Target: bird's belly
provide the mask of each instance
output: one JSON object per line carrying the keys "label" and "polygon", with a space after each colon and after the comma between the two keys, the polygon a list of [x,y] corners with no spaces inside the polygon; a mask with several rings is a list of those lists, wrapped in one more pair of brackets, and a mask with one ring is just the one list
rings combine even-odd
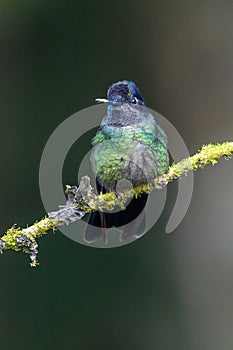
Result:
{"label": "bird's belly", "polygon": [[144,183],[147,183],[157,176],[158,156],[156,150],[139,142],[135,142],[133,141],[123,145],[121,142],[105,142],[102,144],[96,145],[93,150],[91,159],[94,172],[95,172],[98,183],[106,189],[109,190],[113,189],[119,180],[125,179],[129,180],[134,187]]}

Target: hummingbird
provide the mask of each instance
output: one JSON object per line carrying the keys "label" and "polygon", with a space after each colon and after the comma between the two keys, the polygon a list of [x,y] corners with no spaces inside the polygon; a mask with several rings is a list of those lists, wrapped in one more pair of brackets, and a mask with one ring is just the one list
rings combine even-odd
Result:
{"label": "hummingbird", "polygon": [[[144,98],[135,83],[131,81],[123,80],[112,84],[108,89],[107,94],[107,99],[101,98],[96,99],[96,103],[107,103],[107,113],[104,117],[92,141],[91,164],[96,177],[96,185],[98,192],[106,193],[114,190],[117,196],[121,196],[117,186],[122,180],[128,181],[133,187],[148,183],[160,175],[164,174],[168,170],[169,164],[169,157],[167,149],[167,138],[164,132],[156,122],[146,105]],[[105,243],[108,241],[107,232],[107,228],[114,227],[119,228],[121,233],[120,237],[120,241],[124,241],[130,238],[139,238],[144,234],[145,224],[145,207],[147,200],[147,194],[142,194],[140,197],[132,199],[125,209],[114,213],[107,213],[98,211],[91,213],[88,226],[84,235],[84,240],[89,243],[94,241],[102,236]],[[132,221],[132,225],[126,225]],[[95,229],[99,226],[99,230]]]}

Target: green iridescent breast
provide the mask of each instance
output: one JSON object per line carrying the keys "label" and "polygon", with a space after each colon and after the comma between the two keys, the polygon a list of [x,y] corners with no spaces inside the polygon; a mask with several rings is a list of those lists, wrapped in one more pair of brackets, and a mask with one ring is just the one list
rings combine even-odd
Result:
{"label": "green iridescent breast", "polygon": [[165,134],[162,131],[156,124],[148,125],[143,121],[136,126],[117,127],[106,125],[101,128],[92,141],[93,147],[91,158],[93,170],[100,185],[109,190],[113,189],[118,180],[126,179],[132,182],[134,187],[143,183],[147,183],[157,176],[164,173],[168,168],[169,165]]}

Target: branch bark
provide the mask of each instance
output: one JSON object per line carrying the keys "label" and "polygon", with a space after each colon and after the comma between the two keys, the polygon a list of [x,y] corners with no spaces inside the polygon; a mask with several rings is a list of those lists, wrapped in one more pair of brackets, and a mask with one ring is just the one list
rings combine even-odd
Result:
{"label": "branch bark", "polygon": [[64,224],[68,225],[73,222],[80,219],[87,213],[92,211],[105,209],[112,210],[116,205],[120,206],[123,210],[128,199],[134,196],[139,196],[144,192],[148,193],[156,189],[160,189],[164,187],[169,183],[190,172],[204,167],[210,164],[214,165],[221,158],[229,159],[233,154],[233,142],[225,142],[221,143],[204,145],[196,154],[171,165],[167,173],[155,179],[150,183],[126,190],[118,196],[113,192],[97,195],[93,190],[90,184],[90,180],[88,176],[84,176],[81,180],[79,187],[73,186],[67,186],[66,192],[67,196],[67,201],[65,205],[61,205],[58,210],[47,214],[48,216],[35,223],[31,226],[26,228],[21,228],[14,225],[0,238],[0,252],[2,253],[7,250],[22,251],[29,254],[31,261],[31,266],[38,265],[37,257],[38,251],[37,239],[48,233],[48,231],[56,231],[57,227]]}

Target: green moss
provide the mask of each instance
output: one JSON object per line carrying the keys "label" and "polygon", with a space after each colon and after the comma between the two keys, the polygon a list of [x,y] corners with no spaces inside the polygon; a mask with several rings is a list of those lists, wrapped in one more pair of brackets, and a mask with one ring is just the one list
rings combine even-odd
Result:
{"label": "green moss", "polygon": [[[78,208],[79,208],[86,212],[90,212],[96,210],[101,210],[105,209],[112,210],[117,205],[121,207],[124,211],[127,200],[133,196],[137,198],[139,196],[143,193],[149,193],[155,189],[159,189],[166,186],[170,182],[178,178],[183,175],[187,175],[188,171],[196,170],[200,168],[203,168],[209,164],[215,165],[220,158],[229,159],[233,154],[233,142],[226,142],[222,143],[204,145],[196,154],[183,160],[178,163],[171,166],[165,174],[153,180],[151,183],[138,186],[131,190],[122,193],[120,197],[116,196],[114,191],[104,194],[97,195],[93,192],[91,186],[86,200],[76,204]],[[61,223],[56,219],[46,217],[41,220],[36,222],[31,226],[24,229],[14,226],[7,230],[5,234],[1,238],[1,246],[0,251],[2,252],[7,250],[22,251],[30,254],[28,246],[18,244],[17,239],[24,237],[24,240],[28,239],[32,244],[36,242],[36,239],[46,234],[51,230],[54,232]],[[39,264],[36,258],[32,260],[31,265],[33,268]]]}

